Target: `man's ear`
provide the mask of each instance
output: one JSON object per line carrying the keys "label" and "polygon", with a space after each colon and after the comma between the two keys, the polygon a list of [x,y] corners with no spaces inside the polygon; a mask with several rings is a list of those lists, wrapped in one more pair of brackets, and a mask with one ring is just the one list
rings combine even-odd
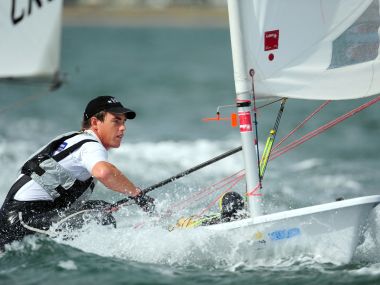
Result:
{"label": "man's ear", "polygon": [[99,121],[96,117],[92,117],[91,116],[90,121],[91,128],[97,128],[97,126],[99,122]]}

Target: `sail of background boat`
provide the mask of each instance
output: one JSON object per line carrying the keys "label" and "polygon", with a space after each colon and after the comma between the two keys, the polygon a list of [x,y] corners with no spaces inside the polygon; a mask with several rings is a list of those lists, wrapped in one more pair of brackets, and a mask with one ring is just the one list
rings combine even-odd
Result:
{"label": "sail of background boat", "polygon": [[1,39],[0,48],[0,79],[30,78],[45,78],[52,79],[59,72],[60,56],[61,30],[61,19],[63,0],[45,1],[8,0],[6,1],[0,1],[0,35]]}

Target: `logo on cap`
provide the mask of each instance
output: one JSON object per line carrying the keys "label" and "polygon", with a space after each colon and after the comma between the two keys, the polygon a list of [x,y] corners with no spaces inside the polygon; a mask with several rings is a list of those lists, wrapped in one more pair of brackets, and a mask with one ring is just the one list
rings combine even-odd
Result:
{"label": "logo on cap", "polygon": [[118,103],[120,102],[116,99],[112,97],[106,102],[108,103],[112,103],[110,104],[114,103]]}

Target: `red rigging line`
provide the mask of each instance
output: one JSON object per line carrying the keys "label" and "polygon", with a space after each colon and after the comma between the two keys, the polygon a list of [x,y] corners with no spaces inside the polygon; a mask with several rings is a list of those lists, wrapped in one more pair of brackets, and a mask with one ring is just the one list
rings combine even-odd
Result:
{"label": "red rigging line", "polygon": [[[172,209],[170,211],[170,215],[174,212],[178,211],[187,207],[197,202],[203,198],[221,189],[232,183],[238,182],[242,179],[244,178],[244,170],[240,170],[240,171],[221,180],[206,188],[202,189],[180,202],[172,205],[168,208]],[[233,187],[229,187],[230,190]]]}
{"label": "red rigging line", "polygon": [[231,185],[219,195],[212,201],[209,204],[209,205],[200,212],[196,216],[200,217],[205,213],[210,210],[213,205],[216,204],[223,195],[228,192],[239,182],[243,179],[245,174],[243,174],[237,177],[230,183]]}
{"label": "red rigging line", "polygon": [[[341,116],[316,129],[310,132],[299,139],[294,141],[283,147],[279,148],[280,145],[298,130],[304,126],[314,115],[321,111],[325,107],[332,101],[326,101],[315,110],[304,120],[275,146],[274,150],[269,159],[272,160],[293,149],[299,145],[327,130],[336,125],[380,101],[380,96],[377,97]],[[226,189],[207,205],[197,216],[200,216],[211,209],[214,204],[226,193],[230,191],[234,187],[245,177],[245,171],[242,170],[217,182],[212,185],[197,192],[180,202],[172,205],[160,218],[165,218],[170,216],[174,213],[191,205],[206,197],[224,188]],[[247,192],[246,196],[255,195],[262,195],[259,191],[261,187],[261,183],[260,183],[252,190]]]}
{"label": "red rigging line", "polygon": [[302,121],[302,122],[287,135],[282,139],[280,141],[277,145],[274,146],[273,150],[277,149],[280,145],[284,142],[297,131],[305,125],[312,117],[318,113],[331,102],[331,100],[327,100]]}
{"label": "red rigging line", "polygon": [[380,96],[377,97],[365,103],[345,114],[335,119],[316,129],[310,132],[299,139],[294,141],[287,145],[279,149],[275,150],[270,158],[270,160],[272,160],[285,153],[293,149],[301,144],[318,135],[349,118],[363,110],[373,105],[379,101],[380,101]]}
{"label": "red rigging line", "polygon": [[[272,160],[293,149],[299,145],[314,137],[358,113],[363,110],[380,101],[380,95],[366,103],[335,119],[300,138],[301,139],[296,140],[281,148],[278,147],[298,130],[304,126],[307,122],[332,101],[330,100],[326,101],[322,104],[308,116],[294,129],[277,144],[274,148],[273,154],[271,155],[269,160]],[[198,192],[170,208],[177,208],[175,211],[182,209],[219,190],[228,186],[224,191],[208,204],[208,206],[201,211],[197,216],[201,216],[210,209],[219,200],[221,196],[232,189],[237,183],[243,179],[245,175],[244,170],[242,170],[230,176],[229,176],[210,186]],[[263,195],[258,193],[261,187],[260,182],[253,190],[247,193],[247,195]]]}

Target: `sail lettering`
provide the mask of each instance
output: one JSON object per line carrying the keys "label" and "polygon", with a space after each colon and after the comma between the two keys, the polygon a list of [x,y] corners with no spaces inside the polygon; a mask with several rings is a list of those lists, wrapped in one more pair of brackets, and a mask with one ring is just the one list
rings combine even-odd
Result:
{"label": "sail lettering", "polygon": [[[11,13],[11,20],[13,24],[13,25],[17,25],[19,23],[27,16],[28,16],[32,15],[35,10],[36,7],[39,8],[43,7],[43,0],[30,0],[26,2],[28,3],[22,2],[24,3],[19,3],[22,1],[16,0],[12,0]],[[51,2],[54,0],[47,0],[47,2]],[[27,15],[26,13],[27,10]]]}
{"label": "sail lettering", "polygon": [[21,15],[17,16],[15,15],[16,13],[15,14],[16,6],[16,0],[12,0],[12,1],[11,18],[14,25],[15,25],[21,21],[23,18],[24,16],[24,12],[23,9]]}
{"label": "sail lettering", "polygon": [[32,11],[32,2],[36,2],[39,8],[42,6],[42,5],[40,0],[36,0],[32,1],[34,0],[29,0],[28,15],[31,15]]}

